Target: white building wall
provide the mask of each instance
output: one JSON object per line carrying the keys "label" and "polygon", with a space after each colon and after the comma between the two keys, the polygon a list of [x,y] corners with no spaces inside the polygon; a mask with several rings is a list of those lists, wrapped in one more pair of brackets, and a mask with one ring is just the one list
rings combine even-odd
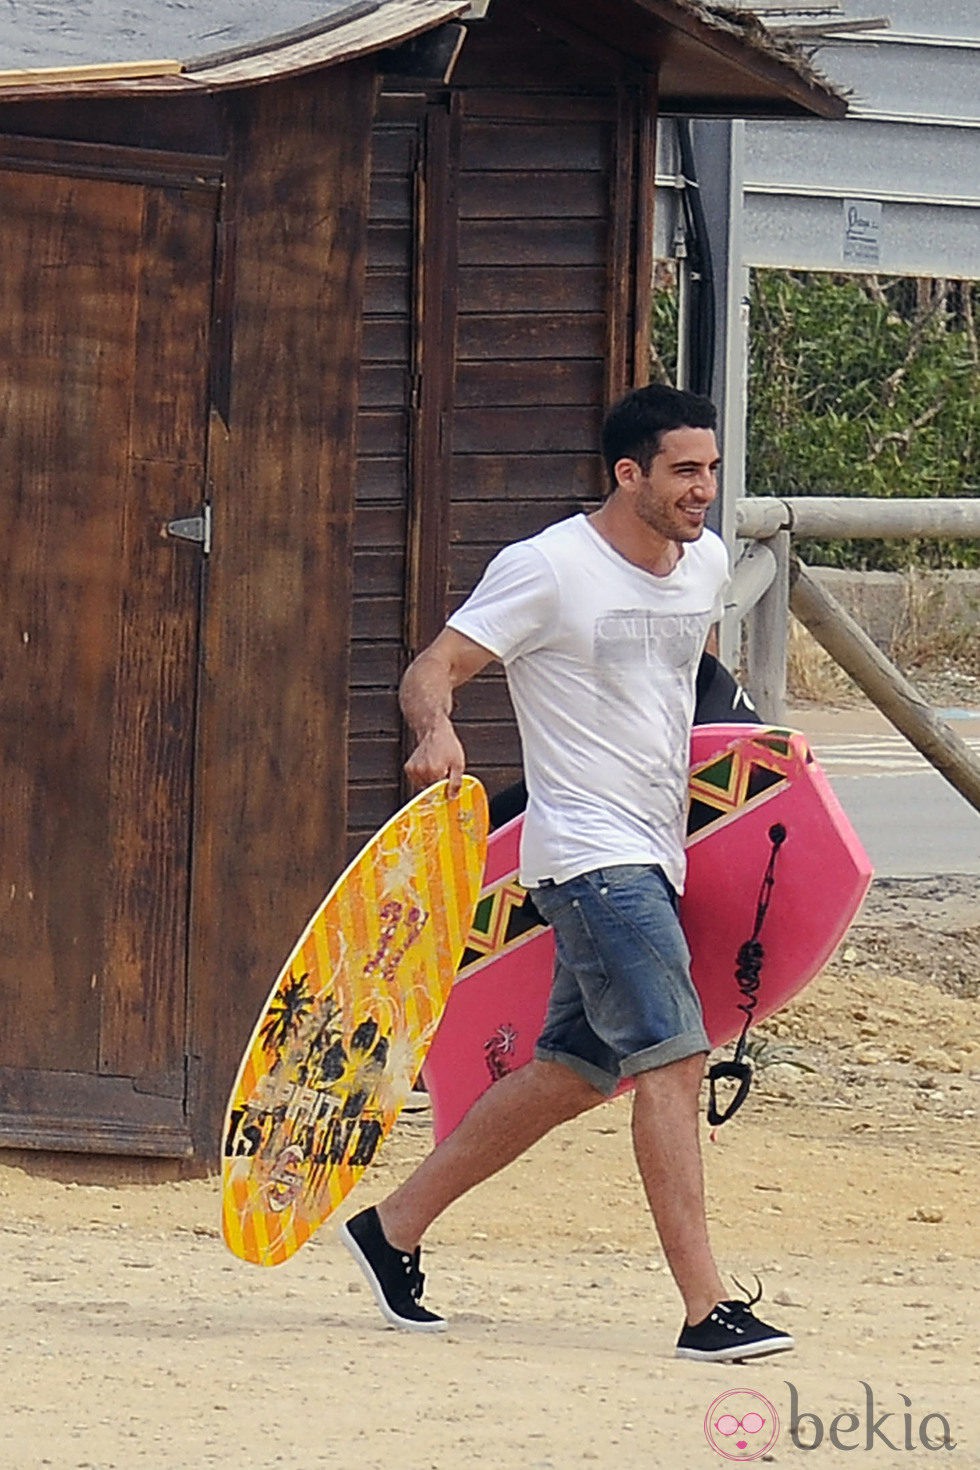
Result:
{"label": "white building wall", "polygon": [[[816,19],[811,12],[787,13],[787,7],[738,1],[778,27],[798,23],[819,70],[851,94],[849,117],[839,122],[749,122],[733,126],[744,130],[742,179],[732,183],[742,202],[740,230],[744,265],[974,279],[980,278],[980,0],[840,0],[835,13]],[[658,254],[671,255],[676,223],[676,159],[669,126],[662,129]],[[833,32],[822,45],[805,27],[885,18],[890,22],[888,29]]]}

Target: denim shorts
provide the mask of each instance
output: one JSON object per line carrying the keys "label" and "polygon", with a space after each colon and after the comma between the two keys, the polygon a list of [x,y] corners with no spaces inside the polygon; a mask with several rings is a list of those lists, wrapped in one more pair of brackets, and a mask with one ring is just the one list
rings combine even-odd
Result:
{"label": "denim shorts", "polygon": [[599,868],[558,884],[546,882],[532,891],[533,904],[555,931],[556,953],[554,979],[548,1011],[535,1053],[537,1059],[564,1063],[604,1094],[610,1095],[622,1080],[710,1049],[699,998],[690,977],[690,954],[678,919],[676,894],[659,866],[630,864]]}

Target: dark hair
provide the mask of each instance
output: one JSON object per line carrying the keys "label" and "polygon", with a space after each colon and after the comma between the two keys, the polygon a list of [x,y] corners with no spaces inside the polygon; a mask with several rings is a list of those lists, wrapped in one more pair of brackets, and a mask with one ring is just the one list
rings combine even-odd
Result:
{"label": "dark hair", "polygon": [[616,487],[615,466],[620,459],[628,458],[637,462],[644,474],[648,473],[652,462],[659,451],[663,434],[678,428],[716,429],[717,413],[712,402],[705,397],[659,384],[653,384],[631,391],[608,410],[602,427],[601,447],[611,489]]}

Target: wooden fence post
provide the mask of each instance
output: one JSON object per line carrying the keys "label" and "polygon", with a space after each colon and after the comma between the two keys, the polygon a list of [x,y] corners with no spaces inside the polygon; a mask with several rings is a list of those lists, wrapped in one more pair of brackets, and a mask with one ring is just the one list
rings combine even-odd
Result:
{"label": "wooden fence post", "polygon": [[786,716],[786,679],[789,603],[790,531],[781,530],[762,542],[775,559],[775,571],[770,584],[752,610],[747,621],[746,660],[746,680],[749,692],[758,712],[764,721],[774,724],[784,723]]}

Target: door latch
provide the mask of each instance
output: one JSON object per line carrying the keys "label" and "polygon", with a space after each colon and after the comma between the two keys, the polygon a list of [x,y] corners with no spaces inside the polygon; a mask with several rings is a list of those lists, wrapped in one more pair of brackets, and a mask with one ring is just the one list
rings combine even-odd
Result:
{"label": "door latch", "polygon": [[201,514],[192,517],[175,519],[168,522],[165,528],[167,536],[201,545],[204,555],[209,555],[211,550],[211,506],[209,502],[204,502]]}

